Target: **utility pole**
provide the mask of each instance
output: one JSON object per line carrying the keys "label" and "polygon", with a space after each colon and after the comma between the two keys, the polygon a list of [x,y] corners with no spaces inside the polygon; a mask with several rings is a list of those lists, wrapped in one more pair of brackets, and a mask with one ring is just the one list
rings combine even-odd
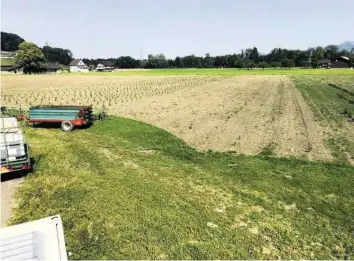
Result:
{"label": "utility pole", "polygon": [[311,65],[312,59],[312,57],[313,49],[311,49],[309,54],[309,58],[308,61],[309,65]]}

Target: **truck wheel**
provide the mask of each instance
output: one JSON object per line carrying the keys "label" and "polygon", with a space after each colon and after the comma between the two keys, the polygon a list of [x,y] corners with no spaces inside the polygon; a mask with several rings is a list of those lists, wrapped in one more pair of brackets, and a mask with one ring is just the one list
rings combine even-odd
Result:
{"label": "truck wheel", "polygon": [[64,121],[61,123],[61,127],[63,131],[72,131],[74,128],[74,126],[72,122],[70,121]]}

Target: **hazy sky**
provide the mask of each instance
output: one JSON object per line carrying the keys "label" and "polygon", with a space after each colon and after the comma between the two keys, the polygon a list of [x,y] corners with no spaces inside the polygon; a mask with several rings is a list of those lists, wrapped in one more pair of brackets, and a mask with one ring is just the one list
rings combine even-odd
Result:
{"label": "hazy sky", "polygon": [[337,44],[347,40],[354,40],[354,24],[353,20],[354,0],[164,0],[64,0],[1,0],[1,31],[16,33],[26,40],[41,46],[48,42],[50,46],[70,49],[76,58],[105,58],[129,55],[140,59],[140,49],[144,57],[151,53],[164,53],[168,58],[190,54],[203,55],[208,51],[212,55],[239,53],[241,49],[256,46],[260,52],[267,52],[276,47],[305,49],[310,46]]}

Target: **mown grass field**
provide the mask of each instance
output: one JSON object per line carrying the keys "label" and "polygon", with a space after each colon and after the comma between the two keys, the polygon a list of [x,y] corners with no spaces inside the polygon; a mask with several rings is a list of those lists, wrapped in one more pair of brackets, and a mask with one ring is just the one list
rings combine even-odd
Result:
{"label": "mown grass field", "polygon": [[354,123],[347,121],[354,116],[354,93],[352,92],[354,80],[354,77],[332,76],[295,76],[297,77],[292,77],[298,89],[302,92],[303,96],[307,101],[314,113],[315,119],[323,126],[327,128],[327,136],[326,141],[328,146],[332,150],[332,154],[336,162],[345,164],[349,163],[353,164],[354,160]]}
{"label": "mown grass field", "polygon": [[349,166],[261,156],[246,156],[212,152],[200,153],[189,147],[181,140],[161,129],[139,122],[111,116],[107,121],[99,122],[88,129],[66,133],[54,128],[27,128],[26,133],[31,146],[31,152],[36,161],[36,171],[27,177],[17,194],[19,202],[12,219],[13,224],[41,218],[48,215],[61,214],[64,224],[67,250],[73,253],[71,259],[311,259],[354,259],[353,231],[354,179],[354,168]]}
{"label": "mown grass field", "polygon": [[284,69],[258,69],[258,68],[250,70],[245,69],[239,70],[240,69],[226,68],[222,69],[218,68],[204,69],[198,69],[192,68],[190,69],[157,69],[142,71],[127,71],[103,72],[90,72],[89,75],[136,75],[223,75],[227,76],[240,75],[301,75],[354,75],[354,70],[350,69],[304,69],[300,68]]}

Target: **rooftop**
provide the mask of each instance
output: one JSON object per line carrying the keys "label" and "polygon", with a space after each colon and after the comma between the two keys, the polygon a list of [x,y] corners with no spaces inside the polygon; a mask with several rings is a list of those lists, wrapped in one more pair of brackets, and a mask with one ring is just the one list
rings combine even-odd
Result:
{"label": "rooftop", "polygon": [[77,66],[78,64],[81,60],[82,59],[75,59],[71,61],[69,65],[72,66]]}

